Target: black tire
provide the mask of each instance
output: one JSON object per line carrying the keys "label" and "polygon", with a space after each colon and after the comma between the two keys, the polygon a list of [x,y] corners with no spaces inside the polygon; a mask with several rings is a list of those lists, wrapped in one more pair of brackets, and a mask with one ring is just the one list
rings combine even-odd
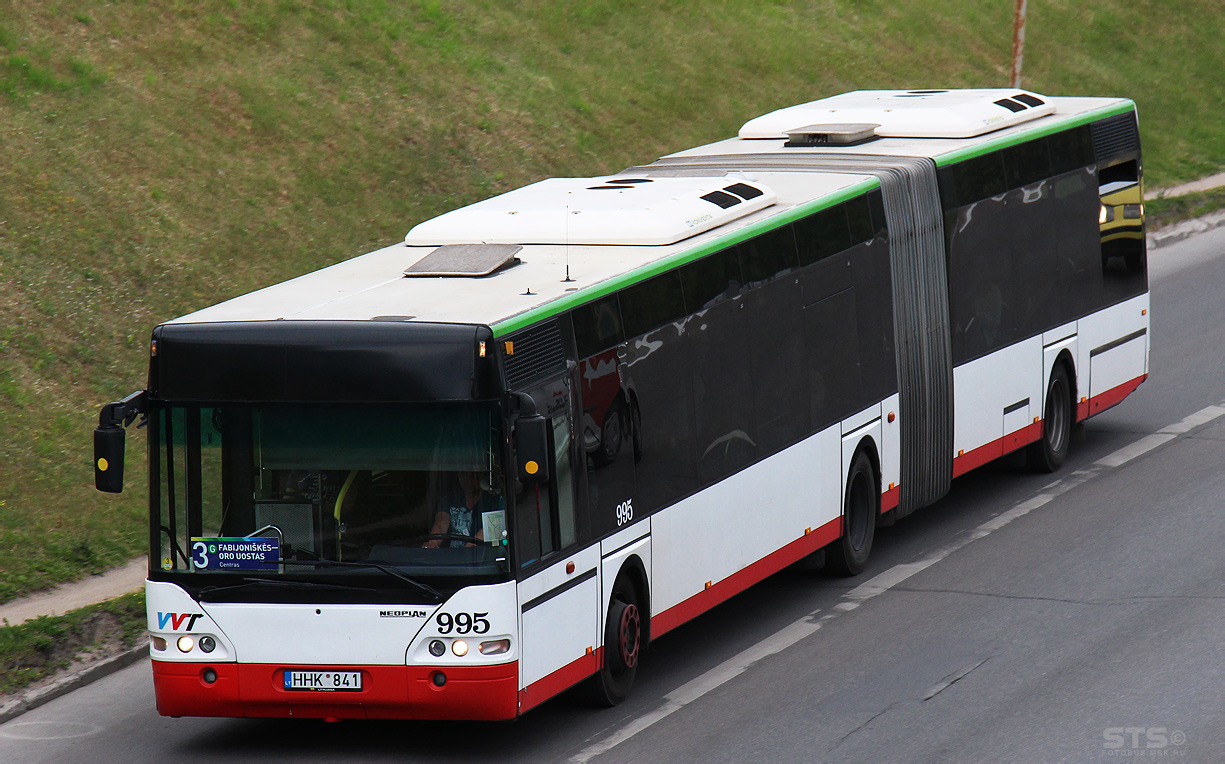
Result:
{"label": "black tire", "polygon": [[1052,371],[1046,394],[1041,438],[1030,446],[1027,451],[1028,463],[1036,471],[1046,473],[1057,471],[1063,464],[1068,453],[1074,419],[1072,405],[1073,400],[1069,375],[1064,364],[1058,361]]}
{"label": "black tire", "polygon": [[840,538],[825,548],[827,570],[837,575],[850,576],[856,575],[864,569],[871,551],[879,508],[879,484],[872,461],[864,451],[860,450],[855,457],[848,477],[843,515],[843,532]]}
{"label": "black tire", "polygon": [[625,700],[630,694],[643,648],[643,614],[640,608],[637,591],[624,575],[617,579],[612,594],[604,634],[603,657],[601,669],[591,680],[592,699],[599,705],[612,707]]}

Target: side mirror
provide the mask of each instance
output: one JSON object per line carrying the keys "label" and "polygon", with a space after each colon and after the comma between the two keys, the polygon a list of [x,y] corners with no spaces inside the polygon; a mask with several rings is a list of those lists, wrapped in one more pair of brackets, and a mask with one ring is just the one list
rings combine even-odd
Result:
{"label": "side mirror", "polygon": [[122,493],[124,468],[125,440],[125,426],[132,423],[138,415],[146,411],[146,391],[138,391],[127,396],[122,401],[105,404],[99,415],[99,425],[94,432],[94,460],[95,486],[97,490],[112,493]]}
{"label": "side mirror", "polygon": [[514,438],[518,480],[525,484],[537,484],[547,482],[549,478],[550,451],[549,446],[549,421],[539,414],[519,418],[515,423]]}
{"label": "side mirror", "polygon": [[94,464],[95,484],[96,490],[112,493],[122,493],[123,483],[125,444],[125,430],[121,425],[99,425],[94,432]]}

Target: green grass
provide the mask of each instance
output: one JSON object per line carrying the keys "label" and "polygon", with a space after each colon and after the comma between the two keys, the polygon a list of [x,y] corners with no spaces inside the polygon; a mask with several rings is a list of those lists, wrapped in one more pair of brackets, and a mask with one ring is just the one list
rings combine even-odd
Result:
{"label": "green grass", "polygon": [[104,657],[120,650],[134,647],[145,639],[147,627],[144,592],[137,592],[106,602],[75,610],[61,616],[43,616],[15,626],[0,624],[0,695],[12,693],[65,669],[76,659],[87,660],[92,656]]}
{"label": "green grass", "polygon": [[[209,0],[91,4],[0,2],[0,601],[110,567],[145,550],[145,479],[139,458],[128,459],[128,492],[110,497],[92,491],[90,437],[99,404],[143,386],[148,333],[157,322],[393,242],[424,218],[547,176],[599,174],[651,160],[664,153],[733,134],[744,120],[770,110],[855,88],[1002,86],[1008,81],[1012,4],[991,0],[889,2],[870,0],[712,2],[420,0]],[[1140,104],[1148,186],[1169,186],[1225,167],[1219,47],[1225,11],[1216,1],[1035,0],[1029,6],[1024,85],[1043,94],[1129,96]]]}

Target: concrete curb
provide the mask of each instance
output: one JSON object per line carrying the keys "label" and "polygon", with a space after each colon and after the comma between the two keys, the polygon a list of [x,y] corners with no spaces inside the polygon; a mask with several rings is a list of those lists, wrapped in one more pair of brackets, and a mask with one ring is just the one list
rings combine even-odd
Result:
{"label": "concrete curb", "polygon": [[1183,221],[1167,227],[1148,235],[1147,242],[1149,249],[1154,249],[1183,240],[1199,234],[1225,225],[1225,210],[1207,214],[1202,217]]}
{"label": "concrete curb", "polygon": [[147,657],[149,653],[147,641],[143,640],[139,645],[66,674],[58,676],[47,684],[20,693],[0,706],[0,725],[81,687],[132,665]]}

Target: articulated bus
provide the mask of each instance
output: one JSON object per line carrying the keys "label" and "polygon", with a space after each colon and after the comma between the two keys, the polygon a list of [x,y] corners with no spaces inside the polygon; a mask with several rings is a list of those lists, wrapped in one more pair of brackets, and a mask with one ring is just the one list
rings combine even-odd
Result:
{"label": "articulated bus", "polygon": [[121,490],[125,426],[147,422],[150,493],[148,628],[158,711],[168,716],[463,719],[512,719],[580,682],[598,701],[613,705],[628,696],[646,644],[784,567],[817,554],[836,572],[853,575],[867,567],[875,530],[937,500],[968,470],[1021,448],[1040,471],[1061,467],[1075,424],[1120,402],[1148,376],[1149,328],[1140,141],[1132,101],[987,90],[858,91],[775,111],[747,122],[737,136],[604,177],[547,179],[421,222],[397,244],[164,323],[152,332],[148,388],[103,408],[95,435],[97,487]]}

